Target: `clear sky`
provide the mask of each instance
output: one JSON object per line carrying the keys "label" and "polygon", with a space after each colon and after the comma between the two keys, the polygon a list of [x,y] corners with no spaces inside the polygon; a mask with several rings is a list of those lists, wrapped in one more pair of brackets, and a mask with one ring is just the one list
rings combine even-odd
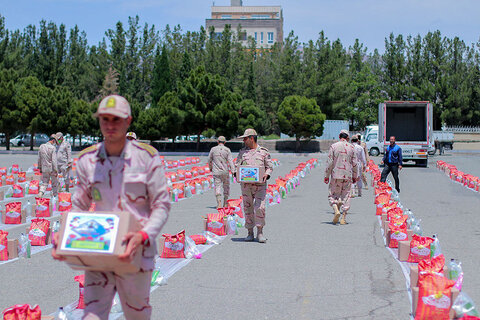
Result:
{"label": "clear sky", "polygon": [[[475,43],[480,39],[480,0],[244,0],[244,5],[281,5],[284,13],[284,33],[294,30],[300,41],[317,40],[319,31],[324,30],[328,38],[332,40],[339,38],[345,46],[351,46],[356,37],[368,47],[369,52],[378,47],[380,52],[384,52],[384,39],[391,33],[409,35],[423,35],[429,31],[440,30],[443,36],[451,37],[458,36],[468,44]],[[81,30],[86,31],[89,44],[97,44],[104,36],[105,31],[110,28],[114,28],[117,21],[121,21],[126,24],[129,16],[139,15],[141,24],[153,24],[159,29],[163,29],[166,24],[175,25],[180,24],[184,30],[198,30],[209,16],[213,0],[0,0],[0,14],[5,17],[7,29],[23,29],[29,24],[38,24],[41,19],[65,24],[68,29],[77,24]],[[230,5],[230,0],[215,0],[215,5]]]}

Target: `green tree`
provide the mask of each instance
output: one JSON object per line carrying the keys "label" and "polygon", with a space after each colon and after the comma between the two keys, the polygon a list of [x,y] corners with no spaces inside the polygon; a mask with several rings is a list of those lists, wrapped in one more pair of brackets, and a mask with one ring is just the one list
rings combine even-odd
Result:
{"label": "green tree", "polygon": [[267,115],[262,109],[255,105],[254,101],[250,99],[245,99],[240,102],[239,107],[239,116],[237,133],[242,133],[248,128],[254,128],[258,134],[262,135],[266,133],[270,129],[268,126]]}
{"label": "green tree", "polygon": [[214,106],[213,110],[208,111],[206,115],[206,120],[208,124],[208,128],[213,129],[217,137],[222,135],[229,139],[235,136],[238,132],[238,119],[239,121],[238,105],[242,97],[238,94],[227,91],[221,103]]}
{"label": "green tree", "polygon": [[154,105],[158,102],[161,97],[167,92],[173,89],[171,77],[170,72],[170,66],[169,62],[168,53],[165,45],[163,45],[162,49],[160,54],[160,50],[157,46],[157,50],[155,59],[155,63],[153,71],[152,87],[151,91],[152,101]]}
{"label": "green tree", "polygon": [[300,142],[300,138],[311,138],[317,136],[321,136],[323,132],[323,124],[326,118],[325,114],[323,114],[320,108],[315,101],[315,99],[309,99],[303,96],[294,95],[286,97],[279,107],[278,114],[278,120],[280,128],[283,132],[291,136],[295,135],[296,141],[296,152],[299,152]]}
{"label": "green tree", "polygon": [[20,110],[16,107],[15,100],[15,84],[18,78],[18,74],[12,69],[4,69],[0,71],[0,126],[5,134],[7,150],[10,150],[10,140],[11,136],[14,132],[22,127],[21,114]]}

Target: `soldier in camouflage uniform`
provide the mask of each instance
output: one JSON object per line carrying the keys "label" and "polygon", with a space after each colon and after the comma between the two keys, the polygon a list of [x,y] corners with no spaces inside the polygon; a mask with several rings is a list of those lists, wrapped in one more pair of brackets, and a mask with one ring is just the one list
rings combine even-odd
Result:
{"label": "soldier in camouflage uniform", "polygon": [[265,205],[267,182],[273,170],[273,165],[269,151],[265,148],[257,145],[257,132],[253,129],[247,129],[242,137],[246,147],[241,149],[236,161],[236,168],[241,165],[246,165],[260,167],[264,167],[265,172],[260,183],[242,183],[241,188],[243,199],[243,203],[246,221],[245,226],[248,231],[248,235],[245,241],[254,241],[253,227],[257,226],[257,238],[259,243],[265,243],[266,239],[263,234],[263,228],[265,224]]}
{"label": "soldier in camouflage uniform", "polygon": [[335,225],[338,221],[340,217],[340,210],[343,214],[340,224],[346,224],[346,216],[350,206],[350,192],[352,184],[358,180],[358,175],[357,162],[353,145],[348,142],[349,135],[347,130],[342,130],[339,136],[340,140],[332,145],[329,151],[324,181],[327,185],[330,181],[329,188],[329,194],[328,198],[330,204],[334,210],[335,216],[334,214],[333,224]]}
{"label": "soldier in camouflage uniform", "polygon": [[58,172],[61,173],[64,179],[66,192],[69,192],[70,178],[70,171],[72,166],[73,160],[71,154],[71,146],[69,142],[65,140],[63,135],[60,131],[56,134],[56,138],[58,145],[57,150]]}
{"label": "soldier in camouflage uniform", "polygon": [[223,135],[218,138],[218,145],[212,148],[209,154],[208,160],[208,164],[210,169],[213,174],[215,187],[215,192],[217,203],[217,208],[222,208],[222,185],[223,187],[223,207],[226,207],[229,196],[230,189],[229,172],[230,169],[233,173],[235,169],[234,165],[231,152],[229,148],[225,146],[226,139]]}
{"label": "soldier in camouflage uniform", "polygon": [[49,141],[41,145],[39,149],[38,160],[38,167],[42,175],[40,188],[39,197],[43,197],[50,180],[52,184],[52,192],[54,197],[58,196],[58,181],[57,177],[58,173],[58,169],[56,147],[57,143],[56,139],[54,135],[52,135],[49,140]]}

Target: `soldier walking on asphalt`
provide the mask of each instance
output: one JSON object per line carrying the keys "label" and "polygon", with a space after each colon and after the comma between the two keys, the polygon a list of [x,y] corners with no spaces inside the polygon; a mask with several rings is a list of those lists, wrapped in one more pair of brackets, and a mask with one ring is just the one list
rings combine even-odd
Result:
{"label": "soldier walking on asphalt", "polygon": [[[357,160],[358,180],[356,183],[357,194],[360,198],[362,195],[362,179],[360,178],[364,172],[366,165],[366,161],[365,157],[364,150],[359,143],[358,137],[354,136],[351,141],[354,148],[356,159]],[[352,193],[355,189],[354,185],[352,185]]]}
{"label": "soldier walking on asphalt", "polygon": [[218,145],[212,148],[210,151],[208,159],[208,164],[211,171],[213,173],[215,189],[215,193],[217,204],[217,208],[222,208],[222,185],[223,187],[223,207],[226,207],[229,196],[230,191],[229,170],[233,173],[235,170],[235,166],[234,166],[231,152],[229,148],[225,146],[226,139],[224,136],[218,137]]}
{"label": "soldier walking on asphalt", "polygon": [[263,229],[265,225],[265,203],[267,186],[267,182],[273,170],[273,165],[268,149],[262,147],[257,144],[257,132],[253,129],[246,129],[243,135],[239,137],[244,140],[245,147],[240,150],[235,164],[237,169],[240,165],[245,165],[257,167],[263,167],[265,171],[260,183],[241,183],[241,188],[243,199],[243,205],[246,219],[245,226],[248,231],[245,241],[254,241],[254,234],[253,230],[256,225],[257,229],[257,240],[261,243],[265,243],[267,239],[263,236]]}
{"label": "soldier walking on asphalt", "polygon": [[[130,141],[126,139],[127,130],[132,121],[130,105],[125,98],[113,94],[102,100],[94,116],[99,118],[100,128],[105,141],[85,149],[79,155],[77,174],[79,183],[73,198],[73,211],[88,211],[93,201],[97,211],[127,211],[137,219],[143,228],[137,232],[130,232],[121,240],[127,243],[126,251],[118,258],[130,262],[138,250],[143,255],[139,272],[118,275],[114,272],[85,271],[85,302],[84,319],[91,320],[95,319],[108,320],[114,294],[118,292],[125,318],[129,320],[150,320],[152,308],[149,303],[151,279],[156,251],[156,239],[168,217],[170,205],[163,165],[156,149],[150,146],[134,140]],[[56,254],[55,245],[51,255],[56,259],[62,259]],[[57,235],[54,242],[58,242]]]}
{"label": "soldier walking on asphalt", "polygon": [[39,149],[38,158],[38,168],[42,174],[40,189],[39,193],[39,197],[43,197],[43,196],[51,179],[53,197],[54,196],[58,196],[58,168],[56,147],[57,143],[55,135],[51,135],[49,141],[41,145]]}
{"label": "soldier walking on asphalt", "polygon": [[381,163],[385,165],[381,175],[381,182],[385,182],[389,173],[391,172],[394,178],[395,184],[395,188],[399,194],[400,192],[398,172],[402,169],[403,164],[402,153],[402,148],[396,145],[396,141],[395,136],[390,136],[390,145],[386,149]]}
{"label": "soldier walking on asphalt", "polygon": [[66,192],[69,192],[70,178],[70,171],[72,166],[73,160],[71,154],[71,146],[69,142],[65,140],[62,133],[58,132],[56,135],[56,139],[58,144],[57,152],[58,172],[63,176],[65,183]]}
{"label": "soldier walking on asphalt", "polygon": [[340,140],[332,145],[329,151],[324,181],[327,185],[330,181],[329,188],[329,194],[328,198],[330,204],[334,210],[334,217],[332,222],[335,226],[337,224],[341,215],[340,210],[343,214],[340,224],[346,224],[346,216],[350,206],[350,198],[352,183],[355,183],[358,179],[357,161],[354,150],[354,146],[348,142],[349,134],[347,130],[342,130],[339,135]]}

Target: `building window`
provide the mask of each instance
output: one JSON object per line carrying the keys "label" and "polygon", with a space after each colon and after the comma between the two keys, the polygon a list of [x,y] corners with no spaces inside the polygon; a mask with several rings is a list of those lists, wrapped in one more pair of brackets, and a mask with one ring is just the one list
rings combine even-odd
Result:
{"label": "building window", "polygon": [[241,41],[246,41],[247,39],[247,33],[245,32],[239,32],[238,35],[238,40]]}
{"label": "building window", "polygon": [[220,41],[222,38],[222,32],[215,32],[212,37],[213,40]]}
{"label": "building window", "polygon": [[268,32],[268,43],[271,44],[274,42],[274,33],[272,32]]}
{"label": "building window", "polygon": [[257,32],[256,33],[255,31],[254,36],[256,43],[258,41],[257,38]]}
{"label": "building window", "polygon": [[261,42],[263,45],[264,38],[264,34],[262,31],[260,35],[261,35]]}
{"label": "building window", "polygon": [[231,19],[232,17],[232,15],[222,15],[221,18],[224,19]]}

